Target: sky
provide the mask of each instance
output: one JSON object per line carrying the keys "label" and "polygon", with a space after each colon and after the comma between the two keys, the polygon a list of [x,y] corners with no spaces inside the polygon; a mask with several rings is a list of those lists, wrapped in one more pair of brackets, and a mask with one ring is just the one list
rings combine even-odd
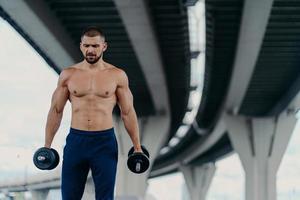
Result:
{"label": "sky", "polygon": [[[0,42],[1,46],[0,51],[0,112],[0,182],[13,178],[20,179],[25,179],[25,177],[41,172],[34,167],[32,161],[32,156],[35,150],[43,145],[44,141],[44,132],[46,119],[50,104],[51,96],[56,86],[58,75],[39,55],[10,25],[0,18]],[[232,154],[216,163],[217,169],[209,190],[207,196],[207,200],[239,200],[244,199],[244,173],[238,157],[236,153]],[[300,136],[299,132],[300,128],[298,123],[280,167],[277,176],[277,180],[278,200],[287,200],[300,199]],[[186,189],[183,175],[179,173],[169,175],[149,180],[149,186],[147,192],[158,200],[188,200],[185,193]],[[62,155],[62,149],[65,143],[65,138],[69,128],[71,111],[69,102],[67,103],[61,125],[53,143],[53,147]],[[59,191],[52,191],[50,195],[54,200]]]}

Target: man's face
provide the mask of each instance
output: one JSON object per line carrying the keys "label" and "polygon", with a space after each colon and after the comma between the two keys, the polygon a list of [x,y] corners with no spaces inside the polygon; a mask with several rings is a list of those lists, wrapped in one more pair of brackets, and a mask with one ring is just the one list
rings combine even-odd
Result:
{"label": "man's face", "polygon": [[101,36],[97,36],[93,37],[83,36],[80,45],[80,49],[85,59],[88,63],[93,64],[97,62],[103,55],[103,53],[106,49],[107,48],[107,44],[103,39]]}

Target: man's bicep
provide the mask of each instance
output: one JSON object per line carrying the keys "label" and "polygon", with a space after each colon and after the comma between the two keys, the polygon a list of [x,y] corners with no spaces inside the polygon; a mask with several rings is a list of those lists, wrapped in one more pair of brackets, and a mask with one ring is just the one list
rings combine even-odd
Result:
{"label": "man's bicep", "polygon": [[129,83],[128,78],[125,72],[121,70],[119,74],[118,75],[118,84],[116,93],[117,95],[117,102],[121,111],[121,114],[127,114],[133,106],[133,97],[131,92],[129,88]]}
{"label": "man's bicep", "polygon": [[69,97],[69,94],[67,88],[65,87],[58,86],[53,93],[51,101],[51,107],[53,110],[54,108],[57,113],[62,112],[67,101]]}
{"label": "man's bicep", "polygon": [[56,89],[55,90],[52,95],[51,103],[51,107],[53,110],[54,108],[57,113],[62,112],[67,101],[69,97],[69,92],[67,87],[65,84],[66,77],[64,73],[65,72],[62,72],[59,77]]}
{"label": "man's bicep", "polygon": [[125,86],[126,87],[119,87],[117,90],[117,102],[122,114],[124,114],[128,113],[131,108],[132,108],[133,104],[133,97],[131,92],[129,88]]}

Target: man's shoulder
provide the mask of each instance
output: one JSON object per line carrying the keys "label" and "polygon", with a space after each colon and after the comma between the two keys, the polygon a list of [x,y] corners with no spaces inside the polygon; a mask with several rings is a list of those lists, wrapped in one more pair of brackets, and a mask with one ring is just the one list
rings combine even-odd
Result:
{"label": "man's shoulder", "polygon": [[124,70],[118,67],[114,67],[113,69],[115,74],[114,77],[116,77],[117,84],[120,86],[123,86],[128,85],[128,78]]}
{"label": "man's shoulder", "polygon": [[124,70],[117,66],[115,66],[111,64],[108,63],[112,72],[114,73],[119,77],[127,77],[127,76]]}
{"label": "man's shoulder", "polygon": [[78,68],[74,65],[70,66],[69,66],[63,69],[60,74],[59,77],[60,81],[64,82],[68,80],[71,76],[77,69]]}
{"label": "man's shoulder", "polygon": [[69,76],[77,70],[78,70],[78,66],[76,64],[71,66],[66,67],[62,70],[60,74],[64,76]]}

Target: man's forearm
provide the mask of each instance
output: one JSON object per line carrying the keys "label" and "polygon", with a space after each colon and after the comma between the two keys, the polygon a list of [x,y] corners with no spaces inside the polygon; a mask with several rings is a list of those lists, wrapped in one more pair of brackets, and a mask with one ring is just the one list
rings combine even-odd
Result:
{"label": "man's forearm", "polygon": [[134,109],[132,109],[126,114],[122,114],[122,119],[124,123],[124,125],[131,139],[135,150],[141,150],[141,147],[139,135],[139,130],[137,118],[136,114]]}
{"label": "man's forearm", "polygon": [[45,135],[45,145],[43,146],[50,148],[54,137],[60,125],[62,119],[63,113],[64,112],[58,112],[54,109],[50,109],[49,113],[48,114],[46,126]]}

